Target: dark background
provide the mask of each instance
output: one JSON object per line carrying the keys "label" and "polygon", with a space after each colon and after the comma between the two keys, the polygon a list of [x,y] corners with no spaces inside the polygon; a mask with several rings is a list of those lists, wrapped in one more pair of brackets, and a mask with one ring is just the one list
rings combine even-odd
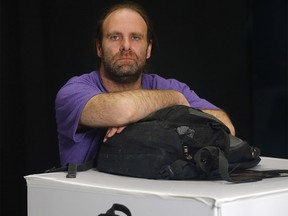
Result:
{"label": "dark background", "polygon": [[[160,45],[155,51],[150,62],[151,72],[159,74],[167,78],[173,77],[188,84],[199,96],[203,97],[227,111],[235,125],[237,136],[248,141],[252,145],[260,147],[264,156],[288,158],[287,124],[287,17],[288,5],[286,0],[202,0],[154,1],[139,1],[146,7],[154,22]],[[0,104],[1,122],[0,128],[1,200],[0,205],[1,215],[26,215],[27,207],[25,175],[40,173],[49,168],[59,165],[54,106],[55,95],[59,89],[70,77],[91,71],[95,68],[97,61],[93,39],[93,27],[100,8],[115,1],[80,0],[52,0],[48,1],[36,0],[1,0],[0,56],[1,106]]]}

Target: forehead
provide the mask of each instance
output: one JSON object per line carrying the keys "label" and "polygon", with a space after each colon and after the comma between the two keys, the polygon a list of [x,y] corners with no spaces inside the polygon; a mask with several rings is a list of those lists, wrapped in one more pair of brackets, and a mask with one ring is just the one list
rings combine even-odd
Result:
{"label": "forehead", "polygon": [[128,8],[122,8],[114,11],[106,17],[106,18],[103,23],[103,33],[114,32],[112,31],[119,32],[136,32],[146,34],[147,30],[147,26],[145,21],[141,16],[140,14],[133,10]]}

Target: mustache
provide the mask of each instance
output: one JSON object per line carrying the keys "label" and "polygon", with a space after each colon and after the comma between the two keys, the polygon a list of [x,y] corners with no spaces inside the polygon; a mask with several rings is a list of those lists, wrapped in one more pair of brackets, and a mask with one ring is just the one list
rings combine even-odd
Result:
{"label": "mustache", "polygon": [[125,50],[120,52],[116,55],[119,57],[135,57],[136,59],[137,55],[131,50]]}

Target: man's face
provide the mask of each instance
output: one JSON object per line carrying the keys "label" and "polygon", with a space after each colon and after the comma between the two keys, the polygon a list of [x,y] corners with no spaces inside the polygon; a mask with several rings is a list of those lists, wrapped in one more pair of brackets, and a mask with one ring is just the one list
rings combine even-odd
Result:
{"label": "man's face", "polygon": [[147,26],[143,18],[135,11],[128,9],[120,9],[111,13],[106,19],[103,24],[103,39],[101,44],[97,43],[97,53],[101,60],[101,67],[105,70],[105,75],[114,81],[124,83],[128,83],[136,81],[140,76],[145,64],[151,53],[152,43],[147,43]]}

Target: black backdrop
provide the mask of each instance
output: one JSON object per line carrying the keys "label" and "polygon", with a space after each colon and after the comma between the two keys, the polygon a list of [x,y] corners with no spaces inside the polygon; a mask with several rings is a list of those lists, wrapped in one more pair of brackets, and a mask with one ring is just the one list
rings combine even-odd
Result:
{"label": "black backdrop", "polygon": [[[202,0],[154,1],[139,1],[147,8],[154,22],[159,41],[159,47],[155,49],[150,64],[151,71],[168,78],[173,77],[190,85],[198,95],[207,99],[227,111],[235,125],[238,136],[261,148],[265,156],[288,158],[287,131],[287,0],[249,0],[218,0]],[[102,6],[117,1],[77,0],[52,0],[48,1],[34,0],[1,0],[1,7],[0,62],[1,100],[0,152],[1,166],[1,215],[26,215],[26,183],[23,176],[41,172],[59,164],[54,105],[55,96],[59,88],[72,76],[81,74],[94,69],[97,62],[93,41],[93,29],[95,17]]]}

